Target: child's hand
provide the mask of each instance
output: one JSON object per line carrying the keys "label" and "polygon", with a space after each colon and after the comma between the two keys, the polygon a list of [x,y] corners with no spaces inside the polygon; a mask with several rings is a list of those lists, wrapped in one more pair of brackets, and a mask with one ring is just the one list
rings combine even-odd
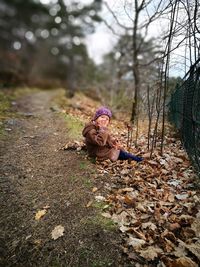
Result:
{"label": "child's hand", "polygon": [[121,149],[122,146],[118,140],[116,140],[118,139],[114,140],[114,145],[112,146],[116,149]]}
{"label": "child's hand", "polygon": [[96,123],[97,125],[98,126],[100,127],[98,128],[107,128],[107,123],[104,121],[100,121]]}

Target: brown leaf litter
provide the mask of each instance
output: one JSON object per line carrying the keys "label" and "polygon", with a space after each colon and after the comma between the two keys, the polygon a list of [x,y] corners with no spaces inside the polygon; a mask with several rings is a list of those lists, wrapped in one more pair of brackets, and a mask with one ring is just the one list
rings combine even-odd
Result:
{"label": "brown leaf litter", "polygon": [[[96,166],[98,174],[94,178],[103,182],[104,186],[101,190],[93,189],[94,196],[94,200],[105,202],[108,208],[101,215],[107,218],[111,218],[118,226],[123,242],[122,249],[131,261],[139,267],[145,266],[170,267],[195,267],[200,265],[200,215],[199,211],[200,205],[200,199],[199,190],[194,186],[197,182],[197,178],[192,168],[189,160],[180,142],[173,137],[171,131],[168,131],[165,141],[164,153],[161,157],[158,150],[155,150],[152,158],[150,160],[148,151],[146,151],[147,143],[145,133],[141,133],[138,142],[140,154],[146,159],[140,163],[119,161],[112,163],[110,161],[96,162]],[[122,122],[113,121],[111,127],[116,137],[121,140],[125,148],[126,148],[128,134]],[[137,155],[136,147],[130,151]],[[84,119],[88,118],[88,112],[85,118],[82,112]],[[87,207],[90,207],[92,202],[89,202]],[[72,113],[76,115],[75,109]]]}

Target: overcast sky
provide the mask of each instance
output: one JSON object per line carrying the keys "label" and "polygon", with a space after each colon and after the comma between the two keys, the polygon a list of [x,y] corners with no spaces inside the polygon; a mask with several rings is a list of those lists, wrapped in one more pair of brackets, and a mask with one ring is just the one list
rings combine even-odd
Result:
{"label": "overcast sky", "polygon": [[[98,25],[94,34],[87,36],[86,41],[87,46],[88,48],[89,56],[98,64],[102,62],[102,59],[103,55],[111,51],[113,47],[116,42],[116,38],[103,22],[102,23]],[[110,14],[108,10],[107,10],[104,5],[101,14],[105,20],[109,22],[112,21],[111,15]],[[116,0],[105,0],[105,2],[108,2],[110,7],[113,9],[111,10],[116,10],[116,3],[120,1]],[[84,3],[93,2],[90,0],[83,0]]]}
{"label": "overcast sky", "polygon": [[[102,22],[102,23],[98,25],[94,34],[87,36],[86,41],[87,46],[90,57],[98,64],[102,62],[102,59],[103,55],[111,51],[113,47],[117,40],[117,38],[107,26]],[[110,7],[115,13],[119,21],[123,24],[130,25],[130,22],[132,26],[132,22],[130,18],[129,19],[126,13],[125,13],[123,5],[124,5],[124,0],[103,0],[108,3]],[[163,25],[159,24],[162,22],[155,22],[149,29],[148,36],[151,37],[155,37],[161,34],[163,26]],[[115,20],[106,7],[103,4],[103,8],[101,14],[104,19],[105,20],[111,25],[117,28],[117,26]],[[91,0],[82,0],[81,2],[87,3],[92,2]]]}

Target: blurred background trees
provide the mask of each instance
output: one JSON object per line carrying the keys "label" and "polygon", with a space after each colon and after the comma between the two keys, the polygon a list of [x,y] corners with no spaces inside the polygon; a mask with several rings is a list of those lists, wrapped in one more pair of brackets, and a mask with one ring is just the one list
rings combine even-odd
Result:
{"label": "blurred background trees", "polygon": [[2,86],[7,86],[21,84],[25,84],[31,86],[48,87],[62,86],[67,88],[68,95],[72,96],[76,88],[91,78],[91,66],[94,67],[93,60],[89,59],[84,39],[85,35],[94,32],[95,23],[101,21],[98,13],[101,9],[101,0],[95,0],[88,5],[81,4],[81,1],[67,1],[65,0],[49,1],[44,5],[44,1],[34,0],[0,0],[0,58],[1,62],[0,69],[0,77]]}

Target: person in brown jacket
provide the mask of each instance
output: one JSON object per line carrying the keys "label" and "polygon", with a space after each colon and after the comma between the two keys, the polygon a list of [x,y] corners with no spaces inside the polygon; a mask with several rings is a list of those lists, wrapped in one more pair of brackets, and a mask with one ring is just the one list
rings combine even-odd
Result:
{"label": "person in brown jacket", "polygon": [[122,160],[134,160],[138,162],[142,161],[143,159],[125,151],[121,148],[117,140],[110,136],[108,129],[108,125],[109,125],[112,114],[110,110],[108,108],[104,107],[100,107],[95,113],[95,114],[92,120],[87,124],[85,126],[82,133],[85,138],[85,141],[87,149],[89,156],[96,158],[99,160],[105,160],[110,159],[111,161]]}

